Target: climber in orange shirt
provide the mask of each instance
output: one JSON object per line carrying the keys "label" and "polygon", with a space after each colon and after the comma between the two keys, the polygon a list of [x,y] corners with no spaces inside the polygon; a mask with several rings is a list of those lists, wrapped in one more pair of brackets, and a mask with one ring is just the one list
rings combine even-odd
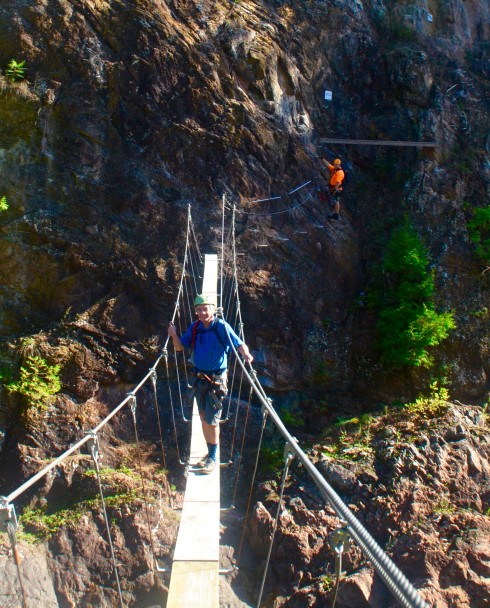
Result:
{"label": "climber in orange shirt", "polygon": [[339,220],[340,203],[339,198],[342,192],[343,187],[342,185],[345,178],[345,174],[341,166],[341,159],[335,159],[332,164],[322,158],[322,163],[328,168],[330,173],[329,186],[329,191],[332,201],[331,208],[333,212],[328,219],[332,219]]}

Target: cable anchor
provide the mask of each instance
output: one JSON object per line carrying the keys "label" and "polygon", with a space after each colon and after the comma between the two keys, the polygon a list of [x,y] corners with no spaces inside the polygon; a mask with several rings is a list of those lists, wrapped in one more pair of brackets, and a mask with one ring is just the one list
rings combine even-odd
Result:
{"label": "cable anchor", "polygon": [[93,459],[95,464],[97,465],[99,458],[100,448],[98,435],[90,431],[86,433],[89,437],[87,444],[88,448]]}
{"label": "cable anchor", "polygon": [[152,384],[154,388],[156,387],[157,377],[158,377],[157,374],[156,370],[153,368],[151,368],[150,371],[150,377]]}
{"label": "cable anchor", "polygon": [[14,505],[7,502],[7,500],[4,496],[0,496],[0,530],[7,532],[11,537],[11,532],[15,532],[18,527],[18,523],[17,519]]}
{"label": "cable anchor", "polygon": [[347,522],[341,521],[340,527],[330,533],[328,537],[329,543],[333,551],[337,554],[341,553],[345,550],[349,550],[350,540],[351,538]]}
{"label": "cable anchor", "polygon": [[347,522],[341,520],[340,527],[329,534],[328,539],[331,547],[335,554],[335,576],[336,580],[332,604],[332,608],[334,608],[336,602],[338,590],[342,574],[342,557],[344,550],[349,550],[350,540],[351,538]]}
{"label": "cable anchor", "polygon": [[134,421],[136,422],[136,415],[137,401],[135,393],[132,391],[128,393],[129,400],[128,402],[130,406]]}

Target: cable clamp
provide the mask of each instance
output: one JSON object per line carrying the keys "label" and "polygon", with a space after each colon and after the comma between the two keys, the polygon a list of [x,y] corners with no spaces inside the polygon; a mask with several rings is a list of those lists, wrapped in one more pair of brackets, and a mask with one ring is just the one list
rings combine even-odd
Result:
{"label": "cable clamp", "polygon": [[156,384],[157,378],[157,373],[155,369],[154,368],[150,368],[150,378],[155,388]]}
{"label": "cable clamp", "polygon": [[10,535],[18,529],[18,523],[15,511],[15,508],[13,504],[9,504],[7,500],[4,496],[0,496],[0,530],[6,532]]}
{"label": "cable clamp", "polygon": [[99,455],[100,448],[99,444],[98,435],[91,431],[89,431],[85,434],[90,437],[87,442],[87,446],[95,463],[97,463]]}
{"label": "cable clamp", "polygon": [[129,391],[128,394],[130,407],[133,415],[133,417],[135,417],[137,404],[136,395],[134,391]]}
{"label": "cable clamp", "polygon": [[335,553],[339,555],[345,550],[349,550],[350,538],[351,538],[347,522],[341,522],[341,526],[329,534],[328,538],[330,546]]}
{"label": "cable clamp", "polygon": [[[293,450],[292,445],[290,442],[286,442],[284,450],[284,459],[289,462],[290,462],[295,458],[295,454]],[[297,444],[297,439],[293,437],[293,439]]]}
{"label": "cable clamp", "polygon": [[267,419],[269,412],[267,408],[263,403],[261,406],[261,411],[263,418],[264,423],[266,419]]}

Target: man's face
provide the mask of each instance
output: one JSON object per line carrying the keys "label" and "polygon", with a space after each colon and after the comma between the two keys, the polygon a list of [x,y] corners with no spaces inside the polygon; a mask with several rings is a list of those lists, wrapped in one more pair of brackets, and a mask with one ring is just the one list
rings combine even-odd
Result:
{"label": "man's face", "polygon": [[214,305],[210,304],[203,304],[196,307],[195,310],[198,319],[204,323],[208,323],[212,321],[214,317],[215,309]]}

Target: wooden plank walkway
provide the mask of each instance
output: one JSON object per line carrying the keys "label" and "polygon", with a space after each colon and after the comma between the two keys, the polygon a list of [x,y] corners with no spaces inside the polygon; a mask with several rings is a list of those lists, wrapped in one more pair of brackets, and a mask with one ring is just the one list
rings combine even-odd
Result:
{"label": "wooden plank walkway", "polygon": [[[219,608],[219,536],[220,502],[220,473],[218,465],[210,475],[202,475],[194,466],[207,452],[207,446],[203,434],[196,403],[194,402],[193,412],[190,460],[184,502],[178,536],[175,548],[167,604],[167,608]],[[202,292],[217,297],[217,255],[206,254]],[[216,462],[220,461],[219,446]]]}
{"label": "wooden plank walkway", "polygon": [[422,142],[408,141],[386,140],[364,140],[348,139],[326,138],[320,138],[318,143],[329,143],[351,145],[366,145],[389,146],[416,147],[425,147],[434,148],[440,145],[436,142]]}

